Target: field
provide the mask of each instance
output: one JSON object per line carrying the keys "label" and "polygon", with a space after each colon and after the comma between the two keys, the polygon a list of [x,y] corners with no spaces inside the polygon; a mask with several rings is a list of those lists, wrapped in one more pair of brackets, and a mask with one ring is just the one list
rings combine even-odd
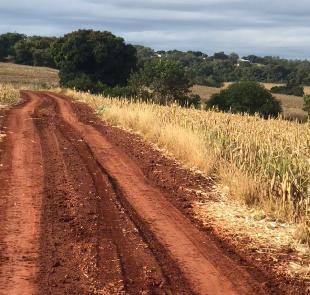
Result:
{"label": "field", "polygon": [[54,69],[42,67],[36,67],[20,65],[8,63],[0,63],[0,83],[4,84],[8,83],[12,85],[17,88],[34,89],[44,89],[56,87],[59,85],[58,71]]}
{"label": "field", "polygon": [[[279,94],[273,94],[277,99],[281,101],[283,108],[284,114],[283,114],[285,118],[295,119],[302,120],[307,120],[307,113],[302,110],[303,106],[303,98],[295,96]],[[192,89],[193,93],[201,96],[203,102],[207,101],[213,94],[219,93],[220,88],[216,88],[204,86],[195,85]],[[263,83],[266,88],[270,90],[274,86],[281,84]],[[306,94],[310,94],[310,87],[305,87],[304,89]],[[225,83],[225,86],[223,88],[227,87],[230,83]]]}

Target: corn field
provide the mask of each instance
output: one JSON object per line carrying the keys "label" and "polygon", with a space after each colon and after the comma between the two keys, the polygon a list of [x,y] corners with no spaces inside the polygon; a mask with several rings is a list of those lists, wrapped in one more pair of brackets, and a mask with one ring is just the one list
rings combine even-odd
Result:
{"label": "corn field", "polygon": [[12,85],[8,84],[0,84],[0,105],[12,105],[16,103],[19,99],[19,90],[15,89]]}
{"label": "corn field", "polygon": [[309,224],[310,204],[310,123],[300,124],[279,119],[265,120],[257,116],[239,115],[182,108],[178,106],[162,106],[140,102],[114,99],[66,90],[67,94],[88,104],[92,107],[106,120],[113,124],[128,128],[138,132],[148,140],[165,149],[179,160],[188,166],[196,168],[213,177],[215,181],[230,186],[231,192],[248,203],[261,206],[287,221],[300,221],[305,224]]}

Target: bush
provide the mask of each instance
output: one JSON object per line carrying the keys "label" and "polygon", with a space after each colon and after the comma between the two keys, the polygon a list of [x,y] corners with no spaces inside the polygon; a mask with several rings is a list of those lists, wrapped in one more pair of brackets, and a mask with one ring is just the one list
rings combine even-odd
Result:
{"label": "bush", "polygon": [[55,67],[55,64],[51,54],[51,48],[52,44],[56,41],[56,38],[50,37],[45,37],[34,36],[30,37],[27,37],[17,42],[14,46],[14,59],[17,64],[21,64],[34,66],[38,66]]}
{"label": "bush", "polygon": [[15,51],[14,50],[14,46],[18,41],[23,40],[26,36],[22,34],[14,33],[8,33],[0,35],[0,61],[2,61],[9,56],[13,56]]}
{"label": "bush", "polygon": [[307,112],[309,117],[310,115],[310,95],[305,95],[304,98],[304,103],[303,110]]}
{"label": "bush", "polygon": [[304,96],[304,89],[302,86],[296,85],[288,85],[284,86],[276,86],[271,88],[271,92],[274,93],[290,95],[301,96],[301,97]]}
{"label": "bush", "polygon": [[106,96],[122,98],[135,98],[137,95],[136,90],[132,87],[130,85],[122,86],[109,87],[106,85],[98,85],[98,90]]}
{"label": "bush", "polygon": [[156,103],[166,105],[176,102],[182,106],[199,106],[200,102],[200,98],[198,95],[194,96],[190,96],[190,88],[192,84],[187,76],[183,66],[179,63],[171,60],[157,59],[153,59],[146,62],[142,68],[131,76],[130,80],[130,84],[136,92],[139,97],[146,100],[151,100]]}
{"label": "bush", "polygon": [[79,91],[84,91],[86,92],[93,88],[94,91],[95,85],[88,76],[84,74],[81,74],[77,76],[70,80],[66,83],[66,87],[78,90]]}
{"label": "bush", "polygon": [[234,113],[246,113],[253,114],[258,113],[264,117],[273,116],[277,116],[282,110],[280,102],[276,100],[268,90],[262,85],[258,83],[249,81],[250,82],[240,82],[232,84],[226,89],[223,90],[218,94],[213,95],[207,103],[207,108],[215,107],[222,111],[230,111]]}
{"label": "bush", "polygon": [[205,86],[209,87],[220,88],[224,85],[222,81],[217,78],[213,76],[208,76],[206,77],[197,77],[194,79],[193,80],[194,84],[202,85]]}

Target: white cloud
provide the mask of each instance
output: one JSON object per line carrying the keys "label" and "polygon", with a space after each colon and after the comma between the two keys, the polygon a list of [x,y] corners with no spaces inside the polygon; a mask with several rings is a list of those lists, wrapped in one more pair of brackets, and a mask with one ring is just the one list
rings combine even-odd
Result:
{"label": "white cloud", "polygon": [[64,1],[60,0],[30,0],[26,1],[16,0],[6,1],[0,0],[0,32],[11,31],[17,31],[29,34],[59,35],[80,28],[91,28],[110,31],[123,36],[130,42],[145,44],[156,48],[175,49],[192,49],[210,52],[224,50],[228,52],[235,51],[245,54],[255,53],[260,54],[270,54],[291,57],[309,57],[310,47],[309,37],[310,17],[310,2],[306,0],[299,0],[294,3],[290,0],[259,0],[198,0],[194,1],[188,0],[71,0]]}

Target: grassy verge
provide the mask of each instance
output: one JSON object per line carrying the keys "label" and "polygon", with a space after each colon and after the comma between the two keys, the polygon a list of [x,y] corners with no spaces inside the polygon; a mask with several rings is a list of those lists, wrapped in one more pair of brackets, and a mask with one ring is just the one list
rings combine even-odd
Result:
{"label": "grassy verge", "polygon": [[11,85],[9,84],[0,84],[0,106],[8,106],[16,104],[19,100],[20,96],[19,90],[18,90]]}
{"label": "grassy verge", "polygon": [[266,212],[270,213],[277,219],[301,223],[302,227],[298,238],[304,242],[309,242],[310,234],[309,224],[310,208],[310,195],[309,191],[310,179],[310,155],[309,151],[310,137],[310,123],[298,124],[280,119],[264,120],[260,118],[243,115],[234,115],[209,111],[208,112],[181,108],[177,106],[168,107],[140,102],[132,102],[91,95],[67,90],[66,94],[87,103],[99,113],[102,118],[112,124],[121,126],[139,132],[147,140],[166,150],[185,165],[200,171],[212,177],[219,186],[229,191],[229,196],[251,206],[262,208]]}

